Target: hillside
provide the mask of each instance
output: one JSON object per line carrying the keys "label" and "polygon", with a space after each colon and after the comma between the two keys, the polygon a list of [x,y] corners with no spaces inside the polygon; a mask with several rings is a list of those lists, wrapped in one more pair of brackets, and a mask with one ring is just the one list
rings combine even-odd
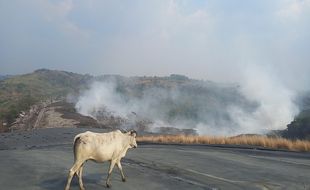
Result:
{"label": "hillside", "polygon": [[15,119],[20,112],[28,110],[30,106],[35,104],[41,101],[53,100],[65,97],[67,94],[72,93],[76,94],[80,90],[85,87],[92,77],[88,75],[82,75],[69,72],[61,71],[56,71],[41,69],[29,74],[22,75],[16,76],[0,81],[0,118],[1,124],[0,128],[5,128],[6,124],[8,127]]}
{"label": "hillside", "polygon": [[[239,122],[248,117],[258,109],[259,103],[250,100],[243,96],[238,85],[234,84],[221,84],[209,81],[191,79],[182,75],[172,75],[165,77],[127,77],[116,75],[107,75],[97,76],[83,75],[70,72],[41,69],[32,73],[10,77],[0,81],[0,131],[31,129],[35,127],[41,128],[56,127],[91,127],[134,128],[139,131],[172,134],[180,133],[187,134],[196,134],[202,132],[206,133],[219,134],[224,131],[228,134],[244,133],[244,129],[239,126]],[[288,125],[288,129],[279,133],[288,138],[309,138],[310,108],[310,97],[307,93],[298,104],[302,110],[292,123]],[[62,102],[69,98],[71,103]]]}
{"label": "hillside", "polygon": [[13,77],[12,75],[0,75],[0,80],[3,80]]}
{"label": "hillside", "polygon": [[173,74],[167,77],[127,77],[111,75],[96,77],[96,81],[80,98],[76,106],[80,113],[94,117],[103,122],[108,118],[114,118],[114,122],[109,125],[130,126],[134,126],[138,130],[145,130],[153,132],[164,131],[167,129],[175,128],[195,131],[195,133],[208,133],[218,134],[223,132],[230,133],[237,133],[240,128],[231,111],[233,109],[242,110],[239,112],[252,113],[259,105],[255,102],[250,101],[241,94],[238,85],[232,84],[221,84],[209,81],[196,80],[188,78],[185,76]]}
{"label": "hillside", "polygon": [[[240,94],[237,85],[229,85],[219,84],[208,81],[194,80],[181,75],[171,75],[167,77],[126,77],[115,75],[106,75],[95,77],[88,75],[82,75],[64,71],[60,71],[41,69],[32,73],[13,77],[0,81],[0,123],[2,131],[6,131],[11,125],[19,129],[26,123],[33,125],[33,121],[27,120],[20,118],[27,114],[32,110],[33,114],[32,120],[37,117],[43,107],[56,100],[62,100],[66,98],[68,94],[77,97],[84,93],[87,89],[89,90],[93,81],[105,83],[113,84],[115,89],[110,96],[117,97],[124,103],[119,110],[111,110],[108,104],[114,101],[107,101],[97,109],[92,109],[93,113],[81,113],[97,119],[102,126],[120,127],[121,126],[134,126],[140,130],[148,130],[152,132],[162,131],[166,133],[176,133],[181,132],[194,134],[193,127],[200,123],[203,125],[208,124],[217,125],[221,127],[229,125],[232,129],[236,125],[229,114],[227,108],[233,106],[237,106],[246,111],[251,111],[257,107],[255,103],[249,101]],[[126,108],[127,115],[117,113],[122,109]],[[127,107],[131,104],[136,104],[137,107]],[[18,125],[19,121],[23,125]],[[182,122],[183,126],[179,126]]]}
{"label": "hillside", "polygon": [[282,136],[286,138],[295,139],[306,139],[310,140],[310,93],[306,93],[302,95],[302,96],[299,103],[301,111],[289,125],[288,125],[286,130],[282,131]]}

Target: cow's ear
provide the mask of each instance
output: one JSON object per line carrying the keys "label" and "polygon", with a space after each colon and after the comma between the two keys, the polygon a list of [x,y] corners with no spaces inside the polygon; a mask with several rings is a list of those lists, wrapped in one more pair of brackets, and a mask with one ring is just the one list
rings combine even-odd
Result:
{"label": "cow's ear", "polygon": [[119,130],[123,133],[127,133],[124,129],[121,129]]}
{"label": "cow's ear", "polygon": [[135,130],[131,130],[130,133],[130,135],[136,137],[137,133]]}

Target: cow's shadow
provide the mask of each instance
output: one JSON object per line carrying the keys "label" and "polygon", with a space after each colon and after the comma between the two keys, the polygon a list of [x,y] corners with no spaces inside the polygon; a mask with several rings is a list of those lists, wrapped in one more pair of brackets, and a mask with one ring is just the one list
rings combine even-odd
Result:
{"label": "cow's shadow", "polygon": [[[86,189],[92,189],[107,188],[105,184],[105,178],[103,178],[103,176],[99,174],[88,174],[90,175],[83,176],[83,182]],[[59,176],[61,177],[47,179],[41,182],[39,185],[41,189],[50,190],[60,189],[64,189],[65,186],[67,182],[67,180],[66,176]],[[71,183],[70,189],[75,190],[75,189],[79,189],[79,185],[77,176],[74,176]]]}

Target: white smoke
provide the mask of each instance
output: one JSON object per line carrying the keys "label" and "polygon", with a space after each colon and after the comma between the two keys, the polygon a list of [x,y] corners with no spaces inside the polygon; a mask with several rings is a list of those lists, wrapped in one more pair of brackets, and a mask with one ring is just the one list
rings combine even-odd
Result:
{"label": "white smoke", "polygon": [[[167,113],[165,105],[161,100],[166,99],[170,99],[175,105],[184,102],[184,99],[178,90],[169,90],[161,88],[152,88],[143,91],[142,95],[138,98],[124,98],[122,94],[117,91],[117,85],[113,82],[94,82],[89,89],[82,94],[78,99],[76,106],[77,110],[82,114],[94,117],[96,112],[104,109],[113,115],[122,117],[130,120],[133,113],[146,118],[150,118],[153,123],[149,125],[150,131],[155,132],[161,127],[175,127],[181,129],[195,129],[199,134],[218,135],[232,135],[248,133],[264,133],[270,130],[284,129],[293,119],[298,112],[298,108],[294,103],[295,96],[294,92],[285,87],[276,77],[257,67],[251,67],[245,70],[243,78],[238,89],[248,102],[255,102],[255,109],[247,109],[243,106],[235,102],[229,102],[227,107],[225,104],[219,104],[210,99],[209,105],[213,108],[216,108],[215,112],[224,112],[215,114],[215,115],[228,113],[228,118],[221,116],[208,115],[210,108],[198,108],[199,118],[206,118],[205,120],[192,122],[191,120],[177,118],[171,122],[167,122]],[[195,101],[201,101],[198,96]],[[186,96],[192,98],[196,97]]]}
{"label": "white smoke", "polygon": [[242,80],[241,91],[249,100],[254,101],[259,103],[259,107],[253,112],[245,112],[238,107],[231,107],[229,111],[231,115],[240,128],[240,132],[255,133],[261,133],[265,132],[269,130],[276,130],[283,129],[292,121],[299,111],[297,106],[294,102],[296,96],[295,92],[282,84],[280,80],[269,70],[267,71],[257,66],[252,66],[245,69],[244,75],[244,79]]}
{"label": "white smoke", "polygon": [[91,87],[80,96],[77,103],[76,104],[76,108],[78,112],[84,115],[91,116],[95,113],[103,109],[104,108],[116,115],[125,116],[128,112],[126,108],[126,104],[123,100],[118,93],[116,93],[115,87],[115,83],[98,82],[96,81],[92,83]]}
{"label": "white smoke", "polygon": [[96,113],[97,113],[103,110],[114,116],[119,116],[128,120],[133,121],[132,116],[136,114],[139,116],[152,119],[152,123],[150,126],[150,130],[155,133],[159,127],[171,127],[173,126],[162,120],[166,116],[157,109],[154,109],[155,106],[159,106],[158,97],[164,98],[168,98],[177,99],[178,94],[176,92],[172,93],[166,90],[159,88],[154,88],[144,91],[142,97],[138,98],[127,98],[122,96],[117,90],[117,84],[113,81],[96,81],[91,84],[89,89],[87,90],[79,97],[75,107],[79,113],[96,118]]}

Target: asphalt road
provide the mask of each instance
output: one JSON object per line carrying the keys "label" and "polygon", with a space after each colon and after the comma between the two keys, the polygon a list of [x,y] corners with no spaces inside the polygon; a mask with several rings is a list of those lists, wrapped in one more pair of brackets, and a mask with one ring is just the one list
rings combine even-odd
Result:
{"label": "asphalt road", "polygon": [[[180,190],[197,189],[288,189],[297,189],[310,190],[310,154],[280,151],[217,147],[208,146],[174,145],[168,145],[140,144],[137,149],[132,149],[128,151],[127,155],[122,162],[124,171],[127,178],[127,182],[122,182],[118,169],[114,169],[111,182],[113,190],[124,189],[134,190],[145,189],[149,190],[176,189]],[[42,144],[41,145],[9,148],[3,148],[8,137],[0,136],[0,150],[2,145],[0,152],[0,189],[4,189],[13,190],[17,189],[30,190],[54,190],[63,189],[66,182],[68,170],[72,165],[73,161],[72,144],[63,142]],[[105,189],[105,179],[107,175],[108,163],[99,164],[90,161],[86,163],[84,171],[84,184],[87,190]],[[79,189],[76,177],[72,183],[71,189],[75,190]],[[32,135],[28,138],[23,134],[23,139],[31,139]]]}

